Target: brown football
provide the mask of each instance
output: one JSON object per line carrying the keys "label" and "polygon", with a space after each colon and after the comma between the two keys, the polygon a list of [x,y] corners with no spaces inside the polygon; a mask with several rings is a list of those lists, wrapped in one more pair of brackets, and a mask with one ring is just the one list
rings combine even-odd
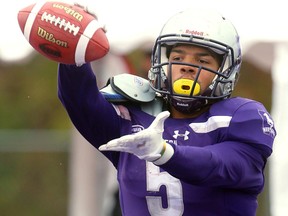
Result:
{"label": "brown football", "polygon": [[61,2],[46,2],[41,1],[21,9],[18,13],[18,23],[25,37],[34,49],[51,60],[67,64],[75,64],[80,65],[86,62],[90,62],[101,58],[107,54],[109,50],[109,42],[103,28],[94,16],[86,12],[83,8],[73,5]]}

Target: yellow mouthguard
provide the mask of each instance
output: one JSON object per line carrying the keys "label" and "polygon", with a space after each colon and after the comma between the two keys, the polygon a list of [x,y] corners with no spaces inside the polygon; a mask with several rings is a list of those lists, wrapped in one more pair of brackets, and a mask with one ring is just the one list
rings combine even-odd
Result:
{"label": "yellow mouthguard", "polygon": [[[173,84],[173,89],[175,93],[187,96],[189,96],[191,92],[194,81],[189,79],[178,79],[180,80],[176,80]],[[200,86],[197,82],[195,85],[195,87],[193,93],[193,95],[196,95],[200,93]]]}

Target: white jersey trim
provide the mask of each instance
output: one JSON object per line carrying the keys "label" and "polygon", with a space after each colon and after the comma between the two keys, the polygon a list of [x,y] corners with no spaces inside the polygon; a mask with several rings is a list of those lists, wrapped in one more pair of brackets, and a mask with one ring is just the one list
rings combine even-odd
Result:
{"label": "white jersey trim", "polygon": [[228,127],[231,121],[232,117],[230,116],[212,116],[205,122],[197,123],[193,123],[189,124],[193,131],[197,133],[207,133],[215,130],[219,128]]}

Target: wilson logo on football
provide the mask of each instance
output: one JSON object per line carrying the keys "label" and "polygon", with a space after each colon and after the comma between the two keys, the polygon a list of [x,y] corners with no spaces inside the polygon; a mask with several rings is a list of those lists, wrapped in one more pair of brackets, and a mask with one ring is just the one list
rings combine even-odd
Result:
{"label": "wilson logo on football", "polygon": [[58,4],[56,3],[51,6],[54,8],[56,8],[64,10],[65,12],[81,22],[83,18],[83,15],[78,12],[74,10],[70,7],[65,6],[62,4]]}
{"label": "wilson logo on football", "polygon": [[66,47],[68,47],[68,43],[66,42],[55,38],[54,35],[48,32],[42,28],[40,27],[38,27],[38,33],[37,31],[38,36],[39,36],[50,42],[58,45],[59,46],[68,48]]}

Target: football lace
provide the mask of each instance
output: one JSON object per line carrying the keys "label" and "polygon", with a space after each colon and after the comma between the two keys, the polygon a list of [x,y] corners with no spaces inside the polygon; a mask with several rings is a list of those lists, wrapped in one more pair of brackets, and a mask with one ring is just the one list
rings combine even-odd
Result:
{"label": "football lace", "polygon": [[41,17],[41,21],[45,21],[50,23],[51,24],[55,26],[57,26],[65,31],[67,31],[75,36],[76,36],[80,29],[80,27],[78,26],[76,26],[68,21],[65,20],[65,19],[58,17],[57,17],[54,15],[49,14],[46,12],[44,12]]}

